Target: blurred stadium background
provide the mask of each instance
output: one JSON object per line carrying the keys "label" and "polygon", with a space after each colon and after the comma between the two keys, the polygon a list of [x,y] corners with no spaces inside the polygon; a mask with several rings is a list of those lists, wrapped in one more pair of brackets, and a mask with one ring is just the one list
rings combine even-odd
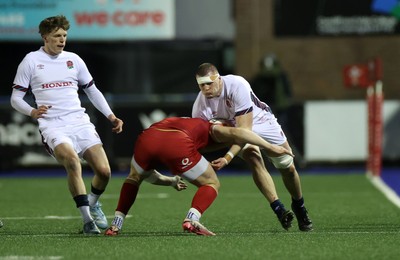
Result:
{"label": "blurred stadium background", "polygon": [[[0,172],[13,172],[19,169],[58,167],[55,161],[47,155],[42,145],[36,122],[14,111],[9,102],[12,84],[18,64],[28,52],[38,49],[42,43],[36,27],[43,18],[61,13],[67,16],[72,23],[66,49],[78,53],[86,62],[98,86],[106,96],[117,115],[125,120],[125,131],[119,135],[113,135],[107,122],[83,97],[83,101],[104,142],[105,147],[114,170],[123,171],[127,169],[136,136],[151,123],[167,116],[190,116],[192,103],[198,91],[194,76],[197,66],[204,62],[215,63],[221,74],[236,73],[251,81],[258,74],[260,61],[268,54],[273,53],[279,60],[290,79],[293,94],[288,116],[288,123],[285,127],[292,143],[296,148],[299,167],[306,169],[314,167],[365,167],[368,149],[366,90],[358,87],[348,88],[343,84],[343,68],[349,64],[358,64],[379,56],[383,64],[383,88],[385,95],[383,137],[383,167],[398,167],[400,160],[400,112],[398,72],[400,65],[400,31],[397,1],[381,0],[313,0],[301,1],[279,0],[165,0],[161,1],[151,0],[123,1],[111,0],[65,1],[35,0],[1,0],[0,5],[0,51],[1,55],[0,100]],[[231,169],[243,169],[242,163],[236,160]],[[270,104],[269,96],[258,95],[262,99]]]}

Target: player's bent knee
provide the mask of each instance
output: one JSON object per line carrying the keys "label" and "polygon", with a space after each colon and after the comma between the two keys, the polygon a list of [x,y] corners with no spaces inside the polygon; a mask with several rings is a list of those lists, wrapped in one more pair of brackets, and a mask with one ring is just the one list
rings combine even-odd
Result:
{"label": "player's bent knee", "polygon": [[69,158],[62,158],[57,160],[65,167],[65,169],[69,172],[80,172],[81,167],[80,160],[78,157],[73,157]]}
{"label": "player's bent knee", "polygon": [[286,155],[284,155],[277,157],[269,157],[270,160],[277,169],[286,169],[290,167],[293,163],[293,157],[285,154]]}
{"label": "player's bent knee", "polygon": [[110,179],[111,175],[111,169],[108,167],[103,167],[101,168],[96,170],[95,172],[98,177],[102,179],[106,180]]}
{"label": "player's bent knee", "polygon": [[258,149],[254,146],[250,146],[246,145],[242,150],[240,154],[240,157],[247,161],[258,161],[262,159],[262,157],[259,149]]}
{"label": "player's bent knee", "polygon": [[210,186],[212,186],[217,192],[220,188],[220,183],[218,179],[214,180],[213,181]]}

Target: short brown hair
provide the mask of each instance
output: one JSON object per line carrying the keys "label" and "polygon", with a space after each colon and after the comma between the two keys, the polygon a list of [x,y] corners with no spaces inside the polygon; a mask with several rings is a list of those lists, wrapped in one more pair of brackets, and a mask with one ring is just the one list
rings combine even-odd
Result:
{"label": "short brown hair", "polygon": [[70,24],[66,17],[63,15],[57,15],[59,16],[55,16],[49,17],[41,21],[41,23],[39,25],[39,32],[41,35],[42,36],[46,35],[50,33],[54,30],[61,28],[67,31],[70,27]]}
{"label": "short brown hair", "polygon": [[217,74],[218,72],[217,68],[213,64],[209,63],[202,63],[198,68],[196,72],[196,76],[205,76],[209,73],[212,72],[213,74]]}

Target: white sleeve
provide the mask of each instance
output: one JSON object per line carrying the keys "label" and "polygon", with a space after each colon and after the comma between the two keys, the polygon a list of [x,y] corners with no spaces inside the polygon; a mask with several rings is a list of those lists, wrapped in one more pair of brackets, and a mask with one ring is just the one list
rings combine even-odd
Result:
{"label": "white sleeve", "polygon": [[13,108],[19,112],[28,116],[31,116],[31,113],[34,108],[29,105],[24,99],[24,97],[26,93],[22,91],[15,89],[13,89],[10,101]]}
{"label": "white sleeve", "polygon": [[212,118],[212,116],[209,116],[207,113],[207,109],[204,104],[202,93],[200,92],[197,97],[193,105],[192,110],[192,117],[195,118],[201,118],[205,120],[208,120]]}
{"label": "white sleeve", "polygon": [[99,110],[107,119],[109,115],[113,114],[113,113],[103,94],[99,91],[95,85],[96,84],[94,84],[87,88],[84,88],[83,91],[85,92],[89,99],[98,111]]}
{"label": "white sleeve", "polygon": [[251,89],[250,85],[244,78],[240,77],[237,78],[236,83],[231,89],[231,93],[234,101],[235,109],[235,113],[239,112],[248,111],[253,106],[253,102],[251,96]]}

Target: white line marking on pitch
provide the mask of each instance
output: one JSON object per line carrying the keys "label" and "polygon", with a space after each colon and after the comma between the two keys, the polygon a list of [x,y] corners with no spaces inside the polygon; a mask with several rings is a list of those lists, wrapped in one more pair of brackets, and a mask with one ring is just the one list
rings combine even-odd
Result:
{"label": "white line marking on pitch", "polygon": [[[5,220],[45,220],[43,219],[52,220],[67,220],[76,219],[80,219],[83,217],[79,216],[57,216],[51,215],[53,216],[32,217],[24,217],[26,216],[18,217],[3,217],[0,219]],[[105,216],[108,218],[114,218],[114,215],[108,215],[110,216]],[[125,217],[129,218],[133,216],[132,215],[128,215]]]}
{"label": "white line marking on pitch", "polygon": [[[312,235],[316,236],[321,235],[344,235],[367,234],[399,234],[400,231],[324,231],[318,232],[312,231],[314,232],[307,232],[307,235]],[[233,235],[251,236],[271,234],[278,235],[276,232],[270,232],[250,232],[246,233],[234,232],[218,232],[218,235],[232,236]],[[29,237],[69,237],[75,234],[29,234]],[[304,237],[304,232],[282,232],[278,234],[286,236],[290,235],[291,236],[299,236]],[[157,236],[164,232],[157,232],[159,234],[155,234],[149,231],[148,234],[150,235]],[[7,237],[20,236],[20,234],[12,235],[8,234],[3,236]],[[181,233],[177,231],[173,233]],[[139,232],[142,234],[144,232]],[[2,260],[1,256],[0,260]]]}
{"label": "white line marking on pitch", "polygon": [[367,175],[368,178],[374,186],[384,194],[389,201],[399,208],[400,208],[400,199],[396,192],[389,187],[379,176],[375,176]]}
{"label": "white line marking on pitch", "polygon": [[0,260],[29,260],[40,259],[45,260],[43,259],[54,260],[62,259],[65,257],[61,256],[26,256],[14,255],[10,255],[8,256],[0,256]]}

